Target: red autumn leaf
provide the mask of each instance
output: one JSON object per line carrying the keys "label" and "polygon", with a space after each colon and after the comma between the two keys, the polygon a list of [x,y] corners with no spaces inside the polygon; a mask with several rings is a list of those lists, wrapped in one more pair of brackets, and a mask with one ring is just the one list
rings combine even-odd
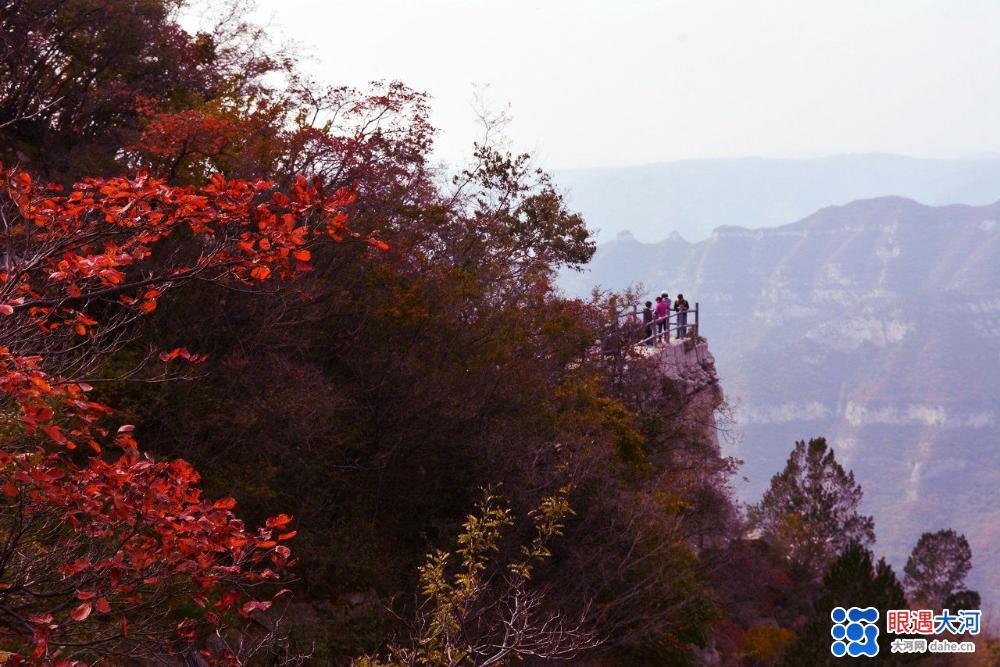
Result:
{"label": "red autumn leaf", "polygon": [[301,249],[293,252],[293,255],[297,260],[305,262],[309,261],[311,258],[311,254],[309,250]]}
{"label": "red autumn leaf", "polygon": [[60,566],[59,570],[68,577],[79,573],[86,569],[90,566],[90,562],[85,559],[79,559],[71,563]]}
{"label": "red autumn leaf", "polygon": [[9,316],[13,314],[14,310],[13,307],[7,304],[0,304],[0,314]]}
{"label": "red autumn leaf", "polygon": [[143,300],[140,305],[140,310],[145,313],[153,312],[156,309],[157,305],[156,301],[150,300]]}
{"label": "red autumn leaf", "polygon": [[250,601],[242,605],[241,612],[244,616],[248,616],[255,611],[265,611],[271,607],[272,603],[269,601]]}
{"label": "red autumn leaf", "polygon": [[111,606],[109,602],[105,597],[100,597],[95,603],[95,609],[100,613],[109,613],[111,609]]}
{"label": "red autumn leaf", "polygon": [[271,272],[269,268],[263,266],[259,266],[254,268],[251,272],[251,276],[256,279],[261,281],[265,280],[270,276]]}
{"label": "red autumn leaf", "polygon": [[230,510],[236,507],[237,503],[235,499],[231,497],[227,497],[217,501],[213,504],[213,508],[217,509],[226,510]]}
{"label": "red autumn leaf", "polygon": [[267,519],[264,525],[269,528],[282,528],[288,525],[293,520],[290,516],[283,513]]}
{"label": "red autumn leaf", "polygon": [[54,425],[44,424],[40,428],[50,439],[59,444],[65,444],[67,440],[59,427]]}
{"label": "red autumn leaf", "polygon": [[159,357],[162,361],[167,362],[179,357],[184,359],[192,363],[199,363],[205,359],[198,355],[193,355],[185,348],[175,348],[168,352],[161,352]]}
{"label": "red autumn leaf", "polygon": [[84,602],[73,609],[70,613],[70,618],[76,621],[81,622],[88,618],[92,610],[92,606],[90,602]]}
{"label": "red autumn leaf", "polygon": [[115,269],[105,269],[98,272],[98,276],[108,283],[115,285],[122,283],[125,279],[125,275],[122,272]]}
{"label": "red autumn leaf", "polygon": [[215,604],[215,606],[221,609],[228,609],[235,605],[241,597],[240,593],[236,591],[227,591]]}

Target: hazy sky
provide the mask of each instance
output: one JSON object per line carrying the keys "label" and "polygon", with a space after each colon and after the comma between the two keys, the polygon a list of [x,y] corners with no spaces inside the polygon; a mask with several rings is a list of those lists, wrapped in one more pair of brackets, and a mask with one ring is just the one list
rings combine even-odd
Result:
{"label": "hazy sky", "polygon": [[316,60],[309,67],[330,83],[357,83],[380,78],[398,79],[433,94],[434,122],[442,131],[437,150],[442,159],[460,160],[477,134],[471,102],[474,84],[486,84],[495,107],[509,102],[514,120],[508,131],[516,148],[535,151],[547,168],[634,164],[686,158],[758,155],[799,156],[848,152],[895,152],[920,156],[950,156],[1000,151],[1000,38],[1000,3],[995,0],[794,0],[666,1],[620,0],[259,0],[261,17]]}

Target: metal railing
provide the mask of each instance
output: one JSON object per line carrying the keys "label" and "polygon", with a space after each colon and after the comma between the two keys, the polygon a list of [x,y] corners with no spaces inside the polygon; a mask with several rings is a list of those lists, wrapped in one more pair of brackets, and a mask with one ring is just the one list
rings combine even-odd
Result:
{"label": "metal railing", "polygon": [[611,352],[616,348],[670,341],[672,334],[677,334],[673,337],[678,340],[698,337],[700,318],[700,306],[697,301],[693,307],[683,312],[672,311],[666,316],[647,322],[642,322],[642,312],[634,305],[631,311],[618,314],[614,317],[615,322],[600,340],[602,350],[606,353]]}

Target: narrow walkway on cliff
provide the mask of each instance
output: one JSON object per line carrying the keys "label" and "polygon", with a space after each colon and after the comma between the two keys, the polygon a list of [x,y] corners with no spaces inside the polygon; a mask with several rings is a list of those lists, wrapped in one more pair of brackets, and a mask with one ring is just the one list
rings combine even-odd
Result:
{"label": "narrow walkway on cliff", "polygon": [[670,311],[664,316],[644,321],[644,315],[635,304],[630,310],[616,315],[612,318],[612,324],[600,341],[601,349],[604,354],[619,354],[624,347],[635,347],[637,351],[648,355],[657,350],[681,344],[686,341],[699,341],[700,309],[699,303],[695,302],[694,307],[682,312]]}

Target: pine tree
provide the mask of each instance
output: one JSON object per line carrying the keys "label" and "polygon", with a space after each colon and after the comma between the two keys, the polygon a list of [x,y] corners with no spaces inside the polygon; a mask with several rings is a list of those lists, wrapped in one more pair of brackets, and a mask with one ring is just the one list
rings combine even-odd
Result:
{"label": "pine tree", "polygon": [[802,440],[797,442],[782,472],[774,476],[760,503],[750,508],[751,526],[761,532],[763,537],[783,549],[794,568],[803,578],[804,583],[817,583],[828,565],[852,542],[867,547],[874,541],[874,522],[872,517],[859,514],[858,509],[863,493],[851,471],[846,471],[835,459],[824,438],[815,438],[806,443]]}
{"label": "pine tree", "polygon": [[929,533],[924,533],[917,542],[904,568],[906,589],[911,600],[926,604],[933,608],[943,607],[947,598],[963,588],[965,578],[970,570],[972,557],[971,549],[965,536],[950,529]]}

